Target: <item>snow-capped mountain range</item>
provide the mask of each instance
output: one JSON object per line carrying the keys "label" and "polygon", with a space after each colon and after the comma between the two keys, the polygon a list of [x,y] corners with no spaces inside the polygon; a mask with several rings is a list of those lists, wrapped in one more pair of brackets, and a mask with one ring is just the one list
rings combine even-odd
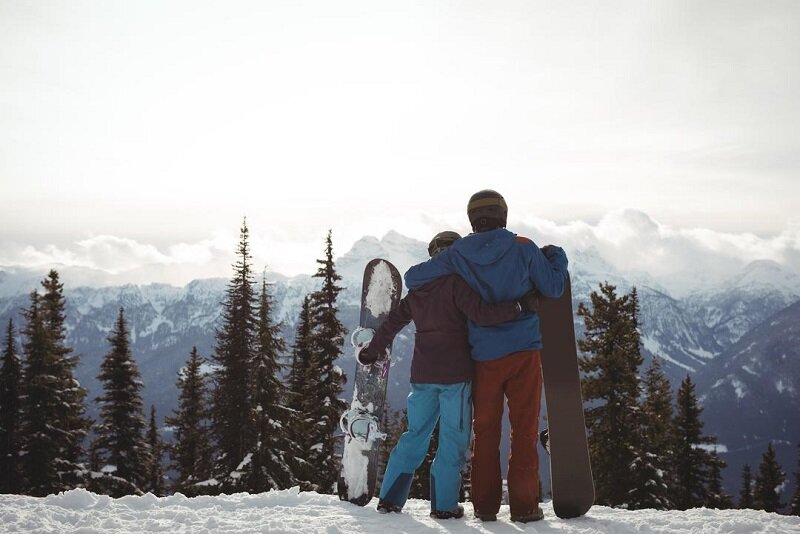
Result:
{"label": "snow-capped mountain range", "polygon": [[[800,366],[779,369],[756,363],[774,360],[776,343],[766,343],[751,357],[757,360],[736,368],[753,370],[739,378],[724,367],[739,357],[740,341],[752,332],[764,337],[765,322],[800,299],[800,276],[770,261],[756,261],[734,276],[677,299],[654,277],[642,272],[622,272],[603,259],[597,249],[567,250],[570,262],[575,310],[579,302],[590,302],[589,295],[604,281],[616,285],[620,294],[636,286],[640,295],[643,350],[647,360],[656,354],[665,361],[665,370],[675,386],[688,373],[698,378],[698,392],[709,404],[706,420],[707,428],[718,431],[724,445],[731,451],[745,447],[738,435],[797,442],[800,437],[797,421],[800,393]],[[76,285],[92,279],[88,270],[55,266],[66,286],[68,342],[82,358],[77,373],[79,381],[90,390],[89,400],[99,395],[98,373],[101,359],[108,350],[107,336],[120,306],[124,306],[131,330],[132,347],[145,383],[144,403],[155,405],[160,418],[171,413],[177,403],[176,377],[194,345],[203,356],[210,356],[227,280],[223,279],[196,280],[181,288],[162,284],[92,287]],[[391,231],[381,239],[365,236],[336,261],[345,289],[340,296],[340,318],[351,331],[357,323],[363,267],[369,260],[380,256],[391,261],[402,271],[427,258],[427,244]],[[716,403],[724,403],[723,387],[716,380],[758,383],[762,395],[752,397],[748,409],[764,411],[761,418],[776,422],[763,428],[788,429],[779,436],[766,435],[764,430],[749,430],[743,420],[736,424],[736,433],[723,433],[712,419],[723,420],[724,410],[716,411]],[[283,322],[286,341],[293,342],[295,325],[303,298],[317,287],[317,280],[309,275],[290,277],[268,272],[275,305],[275,319]],[[47,271],[10,267],[0,269],[0,324],[5,325],[10,316],[21,327],[20,310],[28,306],[28,296]],[[413,323],[399,335],[395,343],[395,363],[390,376],[389,401],[394,408],[402,408],[407,394],[413,334]],[[349,375],[356,368],[349,342],[339,364]],[[726,472],[730,487],[735,489],[738,473]],[[748,461],[755,464],[763,451],[754,451]],[[95,286],[107,281],[102,273],[97,273]],[[582,322],[576,318],[577,335],[582,338]],[[790,360],[793,352],[782,349]]]}

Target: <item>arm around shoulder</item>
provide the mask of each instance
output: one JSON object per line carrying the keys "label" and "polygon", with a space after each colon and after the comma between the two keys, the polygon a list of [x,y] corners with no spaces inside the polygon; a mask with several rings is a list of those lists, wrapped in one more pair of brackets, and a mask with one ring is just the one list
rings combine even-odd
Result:
{"label": "arm around shoulder", "polygon": [[421,287],[437,278],[455,273],[449,258],[449,249],[444,251],[424,262],[413,266],[406,271],[404,278],[406,286],[411,290],[420,288]]}
{"label": "arm around shoulder", "polygon": [[516,319],[522,310],[518,301],[507,301],[496,303],[488,303],[463,280],[459,276],[454,276],[453,294],[456,305],[469,319],[480,326],[491,326]]}

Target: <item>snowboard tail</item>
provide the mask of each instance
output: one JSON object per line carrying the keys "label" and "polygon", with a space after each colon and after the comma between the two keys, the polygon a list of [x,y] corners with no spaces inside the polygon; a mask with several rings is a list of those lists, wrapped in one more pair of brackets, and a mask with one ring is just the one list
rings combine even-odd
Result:
{"label": "snowboard tail", "polygon": [[584,417],[573,316],[571,287],[568,275],[564,293],[559,299],[541,298],[538,311],[543,342],[542,357],[542,367],[547,411],[553,505],[556,515],[561,518],[574,518],[585,514],[594,503],[595,494]]}
{"label": "snowboard tail", "polygon": [[[375,493],[379,455],[385,434],[381,432],[380,425],[383,420],[384,408],[389,369],[391,364],[390,349],[372,365],[366,367],[356,363],[352,402],[340,422],[345,435],[341,471],[337,486],[337,491],[340,499],[361,506],[367,505]],[[378,327],[392,309],[399,304],[402,288],[402,281],[399,271],[388,260],[374,259],[367,264],[363,279],[359,328],[354,334]],[[355,346],[361,336],[355,334],[352,340]]]}

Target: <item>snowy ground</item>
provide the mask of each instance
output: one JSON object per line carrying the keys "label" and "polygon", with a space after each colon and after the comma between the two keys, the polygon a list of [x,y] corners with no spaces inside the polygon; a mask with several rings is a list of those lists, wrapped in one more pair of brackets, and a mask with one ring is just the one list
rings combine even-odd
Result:
{"label": "snowy ground", "polygon": [[61,533],[129,532],[138,534],[152,532],[188,533],[315,532],[334,533],[415,532],[505,532],[612,533],[616,534],[657,532],[750,533],[800,533],[800,518],[755,511],[698,509],[685,512],[629,511],[594,506],[586,517],[570,520],[556,519],[548,502],[544,504],[545,521],[523,525],[510,522],[508,507],[502,507],[497,523],[482,523],[472,518],[472,508],[468,503],[466,518],[458,520],[434,520],[429,518],[428,501],[410,500],[402,514],[380,515],[375,510],[376,501],[363,508],[340,502],[336,496],[300,493],[296,489],[255,495],[239,494],[230,496],[187,498],[181,495],[159,498],[151,495],[113,499],[78,489],[43,499],[13,495],[0,495],[0,533],[46,532]]}

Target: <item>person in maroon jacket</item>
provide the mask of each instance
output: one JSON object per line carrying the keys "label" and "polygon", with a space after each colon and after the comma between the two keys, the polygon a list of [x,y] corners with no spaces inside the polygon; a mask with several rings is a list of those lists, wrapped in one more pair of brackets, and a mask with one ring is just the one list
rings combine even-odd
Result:
{"label": "person in maroon jacket", "polygon": [[[400,512],[407,499],[414,473],[425,457],[435,425],[439,422],[439,444],[431,469],[431,516],[442,519],[463,517],[463,508],[458,502],[461,483],[461,472],[466,462],[471,434],[472,412],[471,392],[472,366],[468,337],[467,320],[483,326],[497,324],[516,319],[521,312],[536,309],[536,294],[530,293],[519,300],[488,304],[457,275],[439,278],[407,295],[378,328],[369,344],[361,348],[358,357],[360,364],[371,365],[386,350],[397,333],[413,319],[417,329],[411,369],[411,390],[407,405],[408,431],[403,434],[390,454],[379,496],[378,512]],[[461,237],[456,232],[442,232],[435,236],[428,247],[431,258]]]}

